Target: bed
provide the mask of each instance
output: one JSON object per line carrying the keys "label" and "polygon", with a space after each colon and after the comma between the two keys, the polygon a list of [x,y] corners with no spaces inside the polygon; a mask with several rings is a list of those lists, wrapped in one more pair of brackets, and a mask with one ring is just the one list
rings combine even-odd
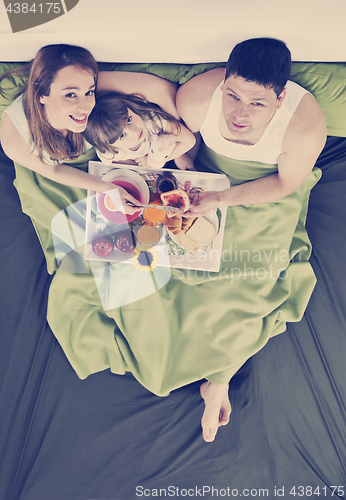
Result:
{"label": "bed", "polygon": [[[289,36],[304,56],[295,55],[291,78],[310,90],[318,100],[325,114],[328,126],[328,140],[316,164],[323,176],[311,191],[306,226],[313,250],[310,260],[317,282],[303,318],[299,322],[288,323],[286,331],[274,337],[242,366],[232,378],[229,393],[233,409],[230,424],[220,429],[214,443],[205,443],[201,436],[200,421],[204,405],[199,393],[200,382],[195,382],[175,390],[167,397],[159,397],[144,388],[130,373],[115,376],[108,368],[81,379],[76,374],[46,320],[50,287],[54,274],[47,271],[47,247],[43,250],[31,219],[23,210],[14,184],[15,169],[12,161],[0,150],[0,188],[2,201],[0,314],[1,324],[0,407],[1,446],[0,496],[5,500],[133,500],[137,498],[178,497],[207,498],[234,497],[296,498],[346,498],[346,434],[345,429],[346,369],[344,360],[346,351],[346,268],[344,263],[346,240],[345,220],[346,158],[346,68],[340,51],[334,60],[330,53],[319,56],[307,44],[299,45],[300,36],[291,32]],[[213,46],[215,57],[189,52],[184,61],[168,51],[168,61],[162,61],[160,54],[154,54],[149,66],[146,60],[121,59],[112,53],[102,58],[102,45],[99,41],[95,43],[96,56],[107,70],[148,71],[174,80],[179,85],[195,74],[223,63],[226,56]],[[1,48],[2,69],[29,58],[16,39],[11,56]],[[31,35],[36,39],[30,44],[40,46],[59,36],[42,31]],[[59,40],[70,42],[74,35],[67,31]],[[2,112],[7,104],[1,101]]]}

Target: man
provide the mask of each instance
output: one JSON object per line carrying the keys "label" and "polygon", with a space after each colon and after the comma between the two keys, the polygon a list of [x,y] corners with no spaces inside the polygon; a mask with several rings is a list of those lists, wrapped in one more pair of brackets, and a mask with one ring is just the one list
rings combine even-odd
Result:
{"label": "man", "polygon": [[[287,82],[291,69],[291,53],[283,42],[274,39],[260,38],[247,40],[235,46],[231,53],[225,69],[218,68],[194,77],[179,89],[177,95],[177,107],[180,115],[190,130],[195,133],[200,133],[206,145],[216,152],[230,158],[277,164],[277,173],[236,186],[220,193],[204,193],[193,206],[193,215],[205,213],[218,206],[250,205],[275,201],[292,193],[301,185],[312,169],[325,143],[326,137],[326,126],[323,113],[313,96],[292,82]],[[281,127],[281,137],[277,131]]]}
{"label": "man", "polygon": [[[294,83],[288,81],[291,69],[291,53],[283,42],[273,39],[259,38],[244,41],[235,46],[230,55],[226,68],[214,69],[191,79],[178,90],[176,103],[178,111],[188,128],[203,140],[206,145],[215,152],[225,157],[276,165],[275,173],[247,181],[220,192],[202,192],[192,201],[190,216],[202,215],[219,206],[252,205],[276,201],[294,192],[304,181],[312,169],[325,143],[326,137],[326,125],[322,111],[312,95]],[[201,394],[205,402],[205,409],[202,420],[203,436],[206,441],[213,441],[219,426],[228,424],[231,408],[228,397],[228,384],[217,384],[207,381],[201,385]]]}

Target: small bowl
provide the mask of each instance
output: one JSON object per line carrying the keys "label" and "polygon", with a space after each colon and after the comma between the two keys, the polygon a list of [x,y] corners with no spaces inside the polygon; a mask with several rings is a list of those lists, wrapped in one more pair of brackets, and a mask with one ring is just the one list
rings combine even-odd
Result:
{"label": "small bowl", "polygon": [[139,230],[137,233],[137,239],[138,243],[145,245],[147,245],[151,247],[156,245],[159,242],[160,238],[160,234],[159,230],[155,227],[151,225],[144,224]]}
{"label": "small bowl", "polygon": [[[152,207],[148,207],[144,209],[143,213],[143,217],[145,221],[148,225],[156,226],[161,224],[165,221],[166,217],[166,213],[165,211],[160,209],[156,209]],[[151,205],[156,205],[161,206],[163,205],[156,202],[151,202]]]}
{"label": "small bowl", "polygon": [[[109,172],[102,177],[102,179],[124,188],[128,192],[142,203],[148,204],[150,196],[148,185],[138,173],[132,170],[122,169],[117,169]],[[98,206],[103,216],[110,221],[119,224],[125,224],[133,221],[142,213],[142,209],[141,209],[133,214],[124,214],[119,211],[109,211],[104,204],[105,193],[100,193],[98,196]]]}
{"label": "small bowl", "polygon": [[175,190],[178,188],[178,183],[176,177],[172,174],[168,172],[159,175],[156,181],[156,186],[157,190],[160,194],[166,192],[170,191]]}

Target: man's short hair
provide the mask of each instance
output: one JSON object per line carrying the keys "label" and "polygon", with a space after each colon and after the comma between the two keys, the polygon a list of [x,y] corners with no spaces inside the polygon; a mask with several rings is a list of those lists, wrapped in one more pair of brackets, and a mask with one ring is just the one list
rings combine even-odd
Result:
{"label": "man's short hair", "polygon": [[271,38],[256,38],[242,41],[234,47],[229,57],[226,68],[225,81],[232,75],[241,77],[248,81],[251,81],[269,88],[273,88],[278,97],[283,90],[291,73],[291,53],[285,43],[279,40]]}

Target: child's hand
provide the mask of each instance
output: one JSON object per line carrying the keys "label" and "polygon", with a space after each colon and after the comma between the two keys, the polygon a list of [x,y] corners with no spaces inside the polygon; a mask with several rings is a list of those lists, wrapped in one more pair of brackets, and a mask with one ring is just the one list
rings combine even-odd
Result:
{"label": "child's hand", "polygon": [[142,157],[135,160],[137,164],[140,168],[144,168],[153,169],[157,170],[163,168],[163,167],[165,164],[165,162],[162,163],[161,161],[156,162],[150,161],[149,155]]}
{"label": "child's hand", "polygon": [[150,168],[149,164],[148,166],[147,156],[143,156],[143,157],[136,158],[135,161],[140,168]]}
{"label": "child's hand", "polygon": [[184,154],[179,157],[173,160],[178,168],[182,170],[196,170],[194,166],[193,162],[190,157],[186,154]]}

